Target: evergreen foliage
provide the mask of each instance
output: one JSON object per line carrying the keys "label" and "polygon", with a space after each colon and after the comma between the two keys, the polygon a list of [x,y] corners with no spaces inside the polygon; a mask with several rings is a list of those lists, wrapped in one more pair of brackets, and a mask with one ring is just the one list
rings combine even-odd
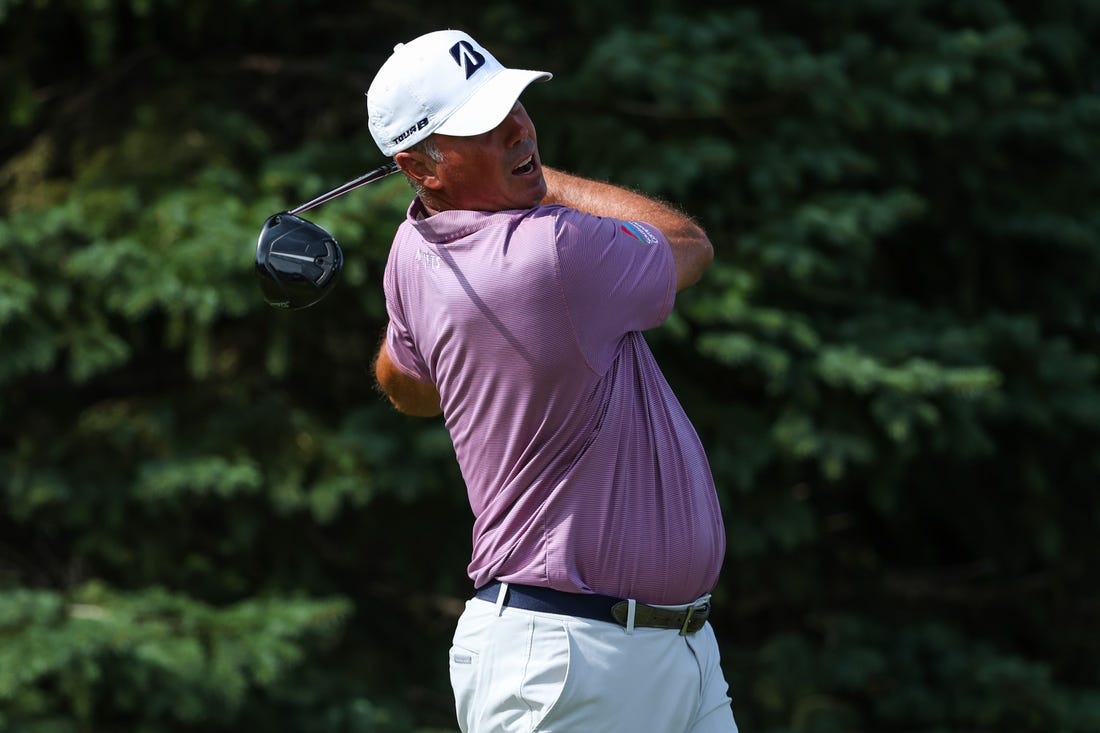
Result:
{"label": "evergreen foliage", "polygon": [[1100,4],[1090,0],[865,0],[750,3],[568,2],[537,9],[499,1],[456,10],[449,4],[0,0],[0,495],[0,730],[42,732],[274,730],[326,733],[454,730],[444,652],[465,597],[470,515],[448,437],[439,422],[401,417],[373,389],[369,365],[385,320],[380,278],[390,240],[412,193],[397,176],[354,192],[308,214],[339,238],[349,259],[337,292],[308,312],[280,313],[265,306],[252,277],[252,247],[263,220],[381,163],[366,129],[361,94],[394,43],[443,26],[467,29],[509,65],[553,70],[556,79],[525,94],[546,164],[622,183],[676,202],[705,225],[718,249],[715,264],[648,340],[708,447],[730,540],[714,618],[741,729],[768,733],[996,731],[1090,733],[1100,730],[1100,494],[1100,51]]}

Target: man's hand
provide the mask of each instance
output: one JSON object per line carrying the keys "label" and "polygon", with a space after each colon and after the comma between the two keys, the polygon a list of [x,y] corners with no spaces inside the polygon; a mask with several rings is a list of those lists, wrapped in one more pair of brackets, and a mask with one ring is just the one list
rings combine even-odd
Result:
{"label": "man's hand", "polygon": [[384,339],[374,363],[375,376],[379,387],[396,409],[405,414],[421,417],[433,417],[441,414],[440,397],[434,385],[413,379],[396,367],[389,356]]}

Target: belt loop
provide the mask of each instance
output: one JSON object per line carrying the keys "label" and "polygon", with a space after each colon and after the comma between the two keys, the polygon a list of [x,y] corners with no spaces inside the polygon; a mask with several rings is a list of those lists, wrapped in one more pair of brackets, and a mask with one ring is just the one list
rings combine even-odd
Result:
{"label": "belt loop", "polygon": [[509,582],[501,582],[500,585],[495,605],[495,612],[497,616],[501,616],[509,585]]}
{"label": "belt loop", "polygon": [[628,609],[626,625],[626,633],[629,635],[633,635],[635,626],[636,600],[631,598],[627,600],[628,605]]}

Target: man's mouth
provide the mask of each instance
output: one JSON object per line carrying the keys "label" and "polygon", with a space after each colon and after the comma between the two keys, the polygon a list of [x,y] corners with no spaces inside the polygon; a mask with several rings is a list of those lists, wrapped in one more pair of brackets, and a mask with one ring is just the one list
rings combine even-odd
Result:
{"label": "man's mouth", "polygon": [[533,154],[522,161],[521,164],[514,168],[511,172],[515,175],[524,175],[532,172],[535,168],[533,157]]}

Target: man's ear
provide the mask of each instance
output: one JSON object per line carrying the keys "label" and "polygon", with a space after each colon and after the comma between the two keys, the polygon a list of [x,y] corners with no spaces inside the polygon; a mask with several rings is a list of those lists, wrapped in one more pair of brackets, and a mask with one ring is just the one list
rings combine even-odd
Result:
{"label": "man's ear", "polygon": [[403,173],[416,183],[429,190],[437,190],[442,186],[436,175],[437,162],[425,154],[415,151],[402,151],[394,154],[394,160]]}

